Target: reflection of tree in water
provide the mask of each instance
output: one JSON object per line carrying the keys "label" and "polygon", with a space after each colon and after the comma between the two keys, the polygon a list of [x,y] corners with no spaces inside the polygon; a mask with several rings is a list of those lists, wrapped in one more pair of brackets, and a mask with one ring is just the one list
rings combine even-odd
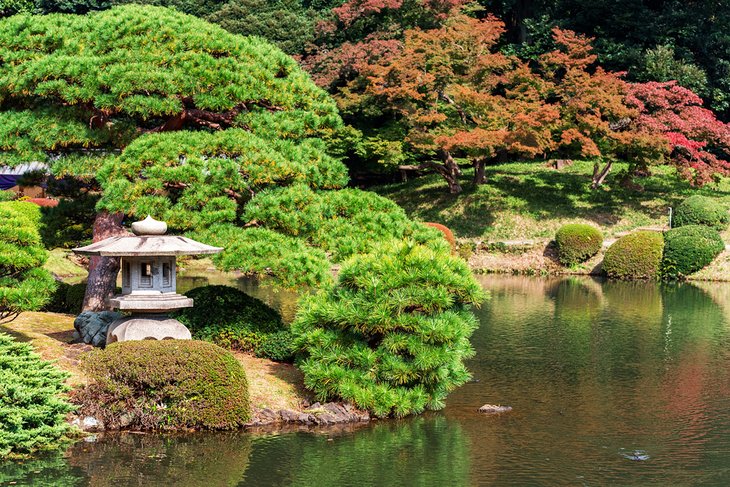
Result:
{"label": "reflection of tree in water", "polygon": [[95,487],[114,486],[169,486],[202,487],[235,486],[243,479],[248,464],[251,447],[250,435],[243,433],[173,434],[175,435],[125,433],[106,435],[95,443],[78,442],[68,452],[68,463],[84,472],[90,485]]}
{"label": "reflection of tree in water", "polygon": [[276,485],[299,486],[333,485],[340,486],[360,485],[373,486],[405,485],[444,486],[469,486],[469,447],[461,427],[458,423],[448,421],[439,415],[427,416],[377,423],[370,427],[340,436],[311,435],[306,433],[261,439],[255,442],[250,465],[243,485]]}
{"label": "reflection of tree in water", "polygon": [[44,455],[26,460],[0,462],[0,485],[32,486],[37,487],[72,487],[88,485],[88,478],[81,469],[71,468],[64,457],[57,453]]}

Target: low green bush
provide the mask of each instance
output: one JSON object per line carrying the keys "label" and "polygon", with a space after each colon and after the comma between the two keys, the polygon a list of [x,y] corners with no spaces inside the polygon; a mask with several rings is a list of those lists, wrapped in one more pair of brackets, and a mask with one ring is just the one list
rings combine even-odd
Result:
{"label": "low green bush", "polygon": [[672,227],[676,228],[689,225],[703,225],[715,228],[719,231],[724,230],[730,222],[730,215],[727,208],[712,198],[700,195],[694,195],[687,198],[681,203],[677,207],[674,212],[672,220]]}
{"label": "low green bush", "polygon": [[0,202],[5,202],[14,200],[16,198],[16,194],[12,191],[7,190],[3,190],[1,191],[0,192]]}
{"label": "low green bush", "polygon": [[322,401],[342,399],[381,417],[414,414],[425,410],[442,408],[449,392],[469,379],[463,360],[473,355],[469,339],[478,322],[468,306],[479,303],[486,297],[464,261],[445,250],[438,251],[410,242],[392,242],[375,248],[373,253],[353,257],[342,265],[337,285],[302,299],[292,330],[304,359],[298,364],[304,374],[305,384]]}
{"label": "low green bush", "polygon": [[725,245],[718,231],[710,227],[698,225],[688,225],[670,230],[664,234],[664,253],[662,261],[662,276],[666,278],[681,278],[700,270],[712,262],[724,249]]}
{"label": "low green bush", "polygon": [[454,235],[452,231],[446,226],[442,224],[431,222],[424,222],[424,225],[435,229],[441,232],[446,240],[449,244],[452,250],[452,252],[456,250],[456,240]]}
{"label": "low green bush", "polygon": [[180,310],[173,315],[189,328],[195,339],[208,341],[225,348],[252,352],[257,356],[279,361],[290,361],[293,357],[293,338],[278,312],[261,301],[233,287],[215,285],[193,289],[186,295],[194,300],[194,307]]}
{"label": "low green bush", "polygon": [[145,340],[113,343],[102,350],[94,350],[83,357],[81,365],[91,380],[89,385],[74,392],[73,400],[80,405],[80,412],[101,419],[107,427],[116,428],[125,424],[130,428],[153,430],[186,428],[207,429],[237,429],[250,420],[248,385],[244,369],[231,353],[213,344],[189,340]]}
{"label": "low green bush", "polygon": [[556,234],[555,240],[560,263],[566,266],[573,266],[585,261],[598,253],[602,246],[603,242],[603,236],[601,232],[593,226],[585,224],[568,224],[561,227]]}
{"label": "low green bush", "polygon": [[73,408],[62,395],[67,389],[64,384],[67,374],[41,358],[33,352],[30,345],[17,342],[7,334],[0,334],[0,457],[26,455],[38,450],[50,449],[63,443],[70,431],[70,427],[64,418]]}
{"label": "low green bush", "polygon": [[68,286],[65,299],[65,313],[77,315],[82,311],[86,288],[86,282],[70,285]]}
{"label": "low green bush", "polygon": [[662,233],[649,231],[639,231],[620,238],[608,248],[605,254],[602,266],[603,270],[610,278],[621,279],[654,279],[659,278],[664,245]]}
{"label": "low green bush", "polygon": [[69,313],[67,303],[67,295],[71,286],[63,281],[57,283],[57,286],[50,299],[43,309],[46,311],[60,313]]}

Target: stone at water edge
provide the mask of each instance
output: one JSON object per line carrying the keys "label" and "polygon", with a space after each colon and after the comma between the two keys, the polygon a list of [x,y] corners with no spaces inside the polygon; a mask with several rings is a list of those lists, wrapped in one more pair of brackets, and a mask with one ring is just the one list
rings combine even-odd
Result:
{"label": "stone at water edge", "polygon": [[485,404],[478,409],[478,412],[482,413],[491,414],[496,414],[510,412],[513,408],[510,406],[495,405],[489,404]]}

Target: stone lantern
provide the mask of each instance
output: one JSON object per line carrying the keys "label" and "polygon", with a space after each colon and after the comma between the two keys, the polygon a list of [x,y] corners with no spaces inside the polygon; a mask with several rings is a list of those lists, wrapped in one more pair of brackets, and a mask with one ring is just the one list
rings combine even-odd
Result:
{"label": "stone lantern", "polygon": [[111,298],[108,303],[112,307],[131,314],[118,319],[110,324],[107,333],[107,344],[121,341],[151,339],[191,339],[191,333],[183,324],[167,315],[170,311],[193,306],[193,300],[176,292],[176,256],[183,255],[215,254],[221,252],[222,248],[209,246],[185,237],[166,235],[167,225],[148,216],[145,220],[132,223],[133,236],[111,237],[84,247],[73,249],[75,253],[85,256],[121,257],[122,293]]}

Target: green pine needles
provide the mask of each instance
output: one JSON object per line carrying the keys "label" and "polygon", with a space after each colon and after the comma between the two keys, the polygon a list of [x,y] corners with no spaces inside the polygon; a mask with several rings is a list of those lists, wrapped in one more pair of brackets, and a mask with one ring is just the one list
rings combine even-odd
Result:
{"label": "green pine needles", "polygon": [[42,267],[47,258],[47,253],[42,244],[39,232],[40,210],[38,206],[28,202],[1,202],[0,207],[0,321],[15,318],[20,312],[37,310],[47,303],[56,287],[56,283],[51,274]]}
{"label": "green pine needles", "polygon": [[26,455],[38,450],[49,449],[64,441],[70,431],[70,426],[65,420],[66,415],[73,407],[61,396],[67,389],[64,384],[67,374],[41,358],[33,352],[30,345],[17,342],[6,334],[0,334],[0,457]]}
{"label": "green pine needles", "polygon": [[463,361],[474,353],[468,339],[478,324],[468,306],[481,304],[486,297],[464,262],[446,252],[410,242],[392,242],[380,246],[370,254],[354,256],[343,265],[336,285],[302,301],[291,331],[297,336],[296,343],[305,356],[299,365],[305,376],[305,383],[320,400],[344,399],[380,417],[416,414],[428,409],[443,409],[447,394],[470,378]]}

